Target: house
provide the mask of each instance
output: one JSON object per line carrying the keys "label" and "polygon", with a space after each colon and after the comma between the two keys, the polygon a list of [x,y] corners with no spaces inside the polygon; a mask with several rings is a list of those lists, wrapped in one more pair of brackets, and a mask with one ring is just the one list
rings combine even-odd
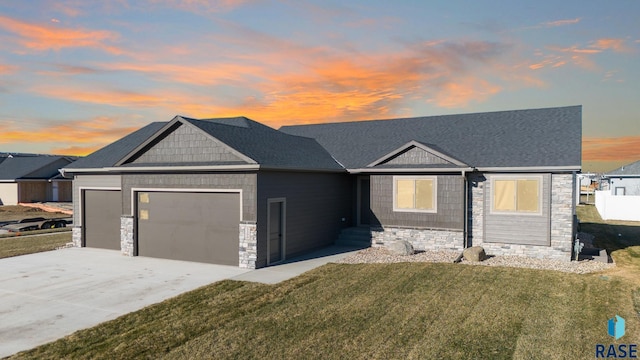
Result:
{"label": "house", "polygon": [[47,155],[0,153],[0,205],[15,205],[21,203],[44,202],[68,202],[72,201],[72,184],[70,180],[62,177],[57,170],[75,161],[74,157]]}
{"label": "house", "polygon": [[604,174],[603,178],[608,181],[610,191],[612,195],[619,195],[636,196],[640,195],[640,161],[636,161],[635,163],[628,164]]}
{"label": "house", "polygon": [[595,205],[602,219],[607,220],[640,221],[640,161],[637,161],[606,173],[602,175],[603,186],[603,190],[595,192]]}
{"label": "house", "polygon": [[198,120],[177,116],[169,122],[153,123],[62,169],[64,176],[73,176],[74,218],[73,240],[75,245],[121,250],[124,254],[228,264],[248,268],[260,268],[332,243],[344,229],[358,226],[371,233],[371,246],[381,246],[398,239],[410,240],[417,249],[460,249],[481,244],[490,254],[507,254],[566,260],[571,260],[576,192],[576,173],[581,169],[581,106],[281,127],[278,131],[244,117]]}

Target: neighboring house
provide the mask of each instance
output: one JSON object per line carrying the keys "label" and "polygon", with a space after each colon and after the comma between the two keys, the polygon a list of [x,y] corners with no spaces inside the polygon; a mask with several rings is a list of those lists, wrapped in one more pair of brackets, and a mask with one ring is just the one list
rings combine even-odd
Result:
{"label": "neighboring house", "polygon": [[249,268],[263,267],[332,243],[343,229],[356,226],[371,230],[373,247],[400,239],[411,241],[416,249],[460,249],[481,244],[490,254],[506,254],[571,260],[577,173],[581,167],[581,106],[327,124],[286,126],[278,131],[243,117],[219,119],[195,120],[178,116],[166,123],[153,123],[63,169],[64,174],[74,177],[74,245],[118,249],[126,254],[226,264]]}
{"label": "neighboring house", "polygon": [[606,186],[603,186],[604,191],[596,191],[595,204],[600,216],[605,220],[640,221],[640,160],[604,174],[602,178]]}
{"label": "neighboring house", "polygon": [[1,153],[0,158],[0,205],[15,205],[19,203],[46,202],[72,202],[72,182],[62,177],[58,170],[74,161],[73,157],[49,155],[17,154]]}
{"label": "neighboring house", "polygon": [[624,166],[604,174],[602,177],[608,181],[610,190],[612,195],[625,195],[636,196],[640,195],[640,161],[635,162]]}

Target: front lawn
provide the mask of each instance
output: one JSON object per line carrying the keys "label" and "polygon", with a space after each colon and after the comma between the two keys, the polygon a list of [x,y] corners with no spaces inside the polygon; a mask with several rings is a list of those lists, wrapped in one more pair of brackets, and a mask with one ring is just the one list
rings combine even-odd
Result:
{"label": "front lawn", "polygon": [[46,251],[54,250],[65,245],[67,243],[71,242],[71,232],[68,231],[64,232],[58,232],[50,235],[30,236],[15,236],[3,238],[0,238],[0,258],[3,258],[28,254]]}
{"label": "front lawn", "polygon": [[295,359],[420,359],[436,358],[501,359],[523,358],[562,359],[592,358],[597,343],[612,343],[607,333],[607,320],[617,314],[627,319],[627,339],[640,339],[640,330],[626,281],[599,275],[580,275],[538,270],[473,266],[458,264],[403,263],[357,265],[329,264],[277,285],[230,281],[219,282],[179,296],[18,355],[22,358],[101,358],[108,359],[157,358]]}

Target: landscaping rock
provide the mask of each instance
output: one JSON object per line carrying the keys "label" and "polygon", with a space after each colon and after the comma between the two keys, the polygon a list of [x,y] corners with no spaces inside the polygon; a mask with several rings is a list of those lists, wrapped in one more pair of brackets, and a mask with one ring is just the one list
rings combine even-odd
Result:
{"label": "landscaping rock", "polygon": [[414,249],[411,243],[405,240],[399,240],[397,241],[391,242],[391,243],[387,245],[387,250],[394,255],[398,255],[402,256],[413,255],[414,253]]}
{"label": "landscaping rock", "polygon": [[478,246],[472,246],[474,247],[466,248],[463,252],[463,256],[466,261],[477,262],[483,261],[487,259],[487,256],[484,249],[482,247]]}

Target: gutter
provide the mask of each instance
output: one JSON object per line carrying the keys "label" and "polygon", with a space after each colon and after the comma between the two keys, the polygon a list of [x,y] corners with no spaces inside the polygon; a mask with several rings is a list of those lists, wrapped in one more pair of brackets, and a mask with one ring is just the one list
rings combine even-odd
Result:
{"label": "gutter", "polygon": [[456,168],[363,168],[347,169],[348,172],[352,174],[369,173],[414,173],[418,172],[425,173],[423,172],[436,173],[455,173],[462,172],[463,174],[467,171],[472,171],[475,169],[471,167],[462,168],[458,167]]}
{"label": "gutter", "polygon": [[172,173],[181,172],[198,172],[221,171],[255,171],[260,170],[283,171],[316,172],[346,173],[346,170],[342,169],[297,168],[273,166],[262,166],[258,164],[248,164],[244,165],[217,165],[195,166],[154,166],[132,167],[115,167],[93,168],[66,168],[58,170],[63,176],[72,174],[93,173],[120,173],[143,172],[143,173],[152,172]]}
{"label": "gutter", "polygon": [[547,166],[537,167],[534,166],[530,167],[478,167],[476,171],[485,172],[502,172],[506,171],[511,172],[530,172],[563,171],[572,172],[581,170],[581,166]]}

